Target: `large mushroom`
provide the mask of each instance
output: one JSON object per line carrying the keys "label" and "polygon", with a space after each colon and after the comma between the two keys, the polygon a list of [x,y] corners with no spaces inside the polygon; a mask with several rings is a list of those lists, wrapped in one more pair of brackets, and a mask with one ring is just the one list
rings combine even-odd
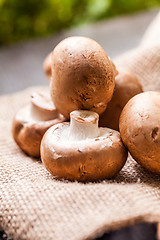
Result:
{"label": "large mushroom", "polygon": [[[132,72],[127,71],[123,69],[119,69],[117,73],[116,72],[115,83],[115,88],[112,99],[111,100],[108,104],[106,109],[102,114],[100,117],[100,126],[103,127],[107,127],[111,128],[115,130],[119,130],[119,118],[122,111],[127,102],[133,97],[138,94],[142,92],[143,92],[142,87],[137,78]],[[115,65],[114,68],[116,70]]]}
{"label": "large mushroom", "polygon": [[43,136],[47,129],[53,125],[64,121],[66,119],[60,114],[59,114],[57,110],[53,104],[48,93],[42,92],[44,93],[33,93],[31,96],[31,100],[30,104],[24,107],[18,111],[14,118],[12,126],[12,134],[15,141],[20,148],[25,152],[30,155],[34,157],[39,157],[40,155],[40,146],[41,140]]}
{"label": "large mushroom", "polygon": [[139,94],[134,97],[128,102],[124,108],[120,117],[120,125],[119,123],[120,133],[123,141],[126,146],[134,159],[145,168],[155,173],[160,174],[160,92],[145,92],[140,94]]}
{"label": "large mushroom", "polygon": [[121,140],[119,132],[110,129],[104,128],[98,128],[98,114],[91,111],[77,110],[70,113],[71,120],[70,124],[68,123],[64,123],[58,124],[50,128],[45,134],[42,140],[41,145],[41,158],[47,170],[57,178],[62,179],[74,180],[83,181],[93,181],[111,178],[117,174],[121,169],[125,163],[127,158],[127,152]]}
{"label": "large mushroom", "polygon": [[113,70],[112,65],[107,55],[102,47],[95,41],[91,39],[84,37],[70,37],[60,42],[55,48],[52,53],[51,65],[52,69],[51,92],[51,96],[54,103],[59,112],[69,119],[70,113],[74,110],[82,109],[91,110],[96,112],[100,115],[106,108],[107,104],[111,99],[113,94],[115,83],[115,79]]}

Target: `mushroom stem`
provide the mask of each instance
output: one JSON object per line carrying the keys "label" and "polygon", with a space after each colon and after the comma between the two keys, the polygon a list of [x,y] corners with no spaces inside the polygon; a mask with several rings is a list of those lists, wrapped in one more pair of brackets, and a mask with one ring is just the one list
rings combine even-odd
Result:
{"label": "mushroom stem", "polygon": [[57,117],[57,113],[56,109],[55,112],[48,111],[44,111],[31,103],[30,106],[30,113],[33,119],[37,121],[46,121],[54,119]]}
{"label": "mushroom stem", "polygon": [[58,113],[57,109],[56,109],[51,101],[50,97],[49,99],[49,94],[41,93],[33,93],[31,96],[30,113],[32,118],[37,121],[46,121],[54,119],[58,117]]}
{"label": "mushroom stem", "polygon": [[70,125],[69,136],[69,140],[77,141],[84,140],[88,138],[93,138],[98,137],[99,133],[98,125],[99,115],[96,113],[91,111],[81,110],[77,110],[70,113],[70,118],[71,120]]}

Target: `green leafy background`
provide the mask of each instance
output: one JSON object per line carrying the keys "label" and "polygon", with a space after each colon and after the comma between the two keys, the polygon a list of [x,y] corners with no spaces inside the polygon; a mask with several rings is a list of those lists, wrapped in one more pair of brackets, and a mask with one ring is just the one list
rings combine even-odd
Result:
{"label": "green leafy background", "polygon": [[149,9],[160,6],[160,0],[0,0],[0,45],[8,44],[30,38],[50,35],[58,31],[74,26],[103,19],[122,14],[130,13],[139,11],[145,9]]}

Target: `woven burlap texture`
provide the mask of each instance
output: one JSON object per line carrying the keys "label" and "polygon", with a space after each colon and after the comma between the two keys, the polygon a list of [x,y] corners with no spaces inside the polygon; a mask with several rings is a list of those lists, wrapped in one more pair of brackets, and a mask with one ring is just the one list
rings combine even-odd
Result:
{"label": "woven burlap texture", "polygon": [[[14,142],[11,135],[11,124],[13,116],[19,108],[29,101],[29,95],[34,89],[30,89],[14,94],[0,97],[0,202],[0,226],[8,235],[14,239],[41,240],[78,240],[94,238],[109,230],[114,229],[134,223],[142,221],[148,221],[152,222],[160,220],[160,176],[153,175],[143,169],[129,156],[127,163],[115,179],[96,183],[89,183],[85,184],[74,182],[69,182],[56,180],[44,167],[41,162],[31,158],[24,154],[17,146]],[[146,33],[139,47],[115,60],[118,65],[130,69],[137,74],[145,90],[160,90],[160,37],[157,41],[160,22],[160,16],[157,16]]]}

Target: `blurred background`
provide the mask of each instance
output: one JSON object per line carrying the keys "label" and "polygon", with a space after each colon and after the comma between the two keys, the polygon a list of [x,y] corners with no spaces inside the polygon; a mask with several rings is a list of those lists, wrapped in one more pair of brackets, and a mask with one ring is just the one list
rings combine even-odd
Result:
{"label": "blurred background", "polygon": [[75,26],[97,21],[107,18],[110,18],[114,16],[136,12],[143,10],[156,8],[160,6],[160,0],[29,0],[25,1],[21,0],[0,0],[0,45],[4,45],[25,40],[27,39],[51,35],[56,33],[62,30]]}
{"label": "blurred background", "polygon": [[155,17],[160,9],[160,0],[26,0],[0,0],[0,94],[13,93],[35,85],[47,85],[48,83],[44,74],[42,66],[44,59],[54,48],[61,40],[69,36],[84,36],[89,37],[97,41],[104,48],[106,52],[112,59],[129,50],[138,46],[149,24]]}
{"label": "blurred background", "polygon": [[[26,0],[0,0],[0,94],[11,93],[24,89],[29,86],[46,84],[42,66],[43,61],[45,57],[54,47],[59,41],[68,36],[77,35],[89,36],[99,42],[110,56],[114,58],[120,54],[133,48],[139,44],[144,33],[149,24],[157,14],[160,8],[160,0]],[[156,224],[152,225],[145,225],[138,227],[138,233],[132,228],[127,228],[121,232],[109,233],[98,239],[108,239],[121,240],[119,239],[147,240],[156,239]],[[9,239],[4,236],[4,232],[0,232],[0,239]]]}

